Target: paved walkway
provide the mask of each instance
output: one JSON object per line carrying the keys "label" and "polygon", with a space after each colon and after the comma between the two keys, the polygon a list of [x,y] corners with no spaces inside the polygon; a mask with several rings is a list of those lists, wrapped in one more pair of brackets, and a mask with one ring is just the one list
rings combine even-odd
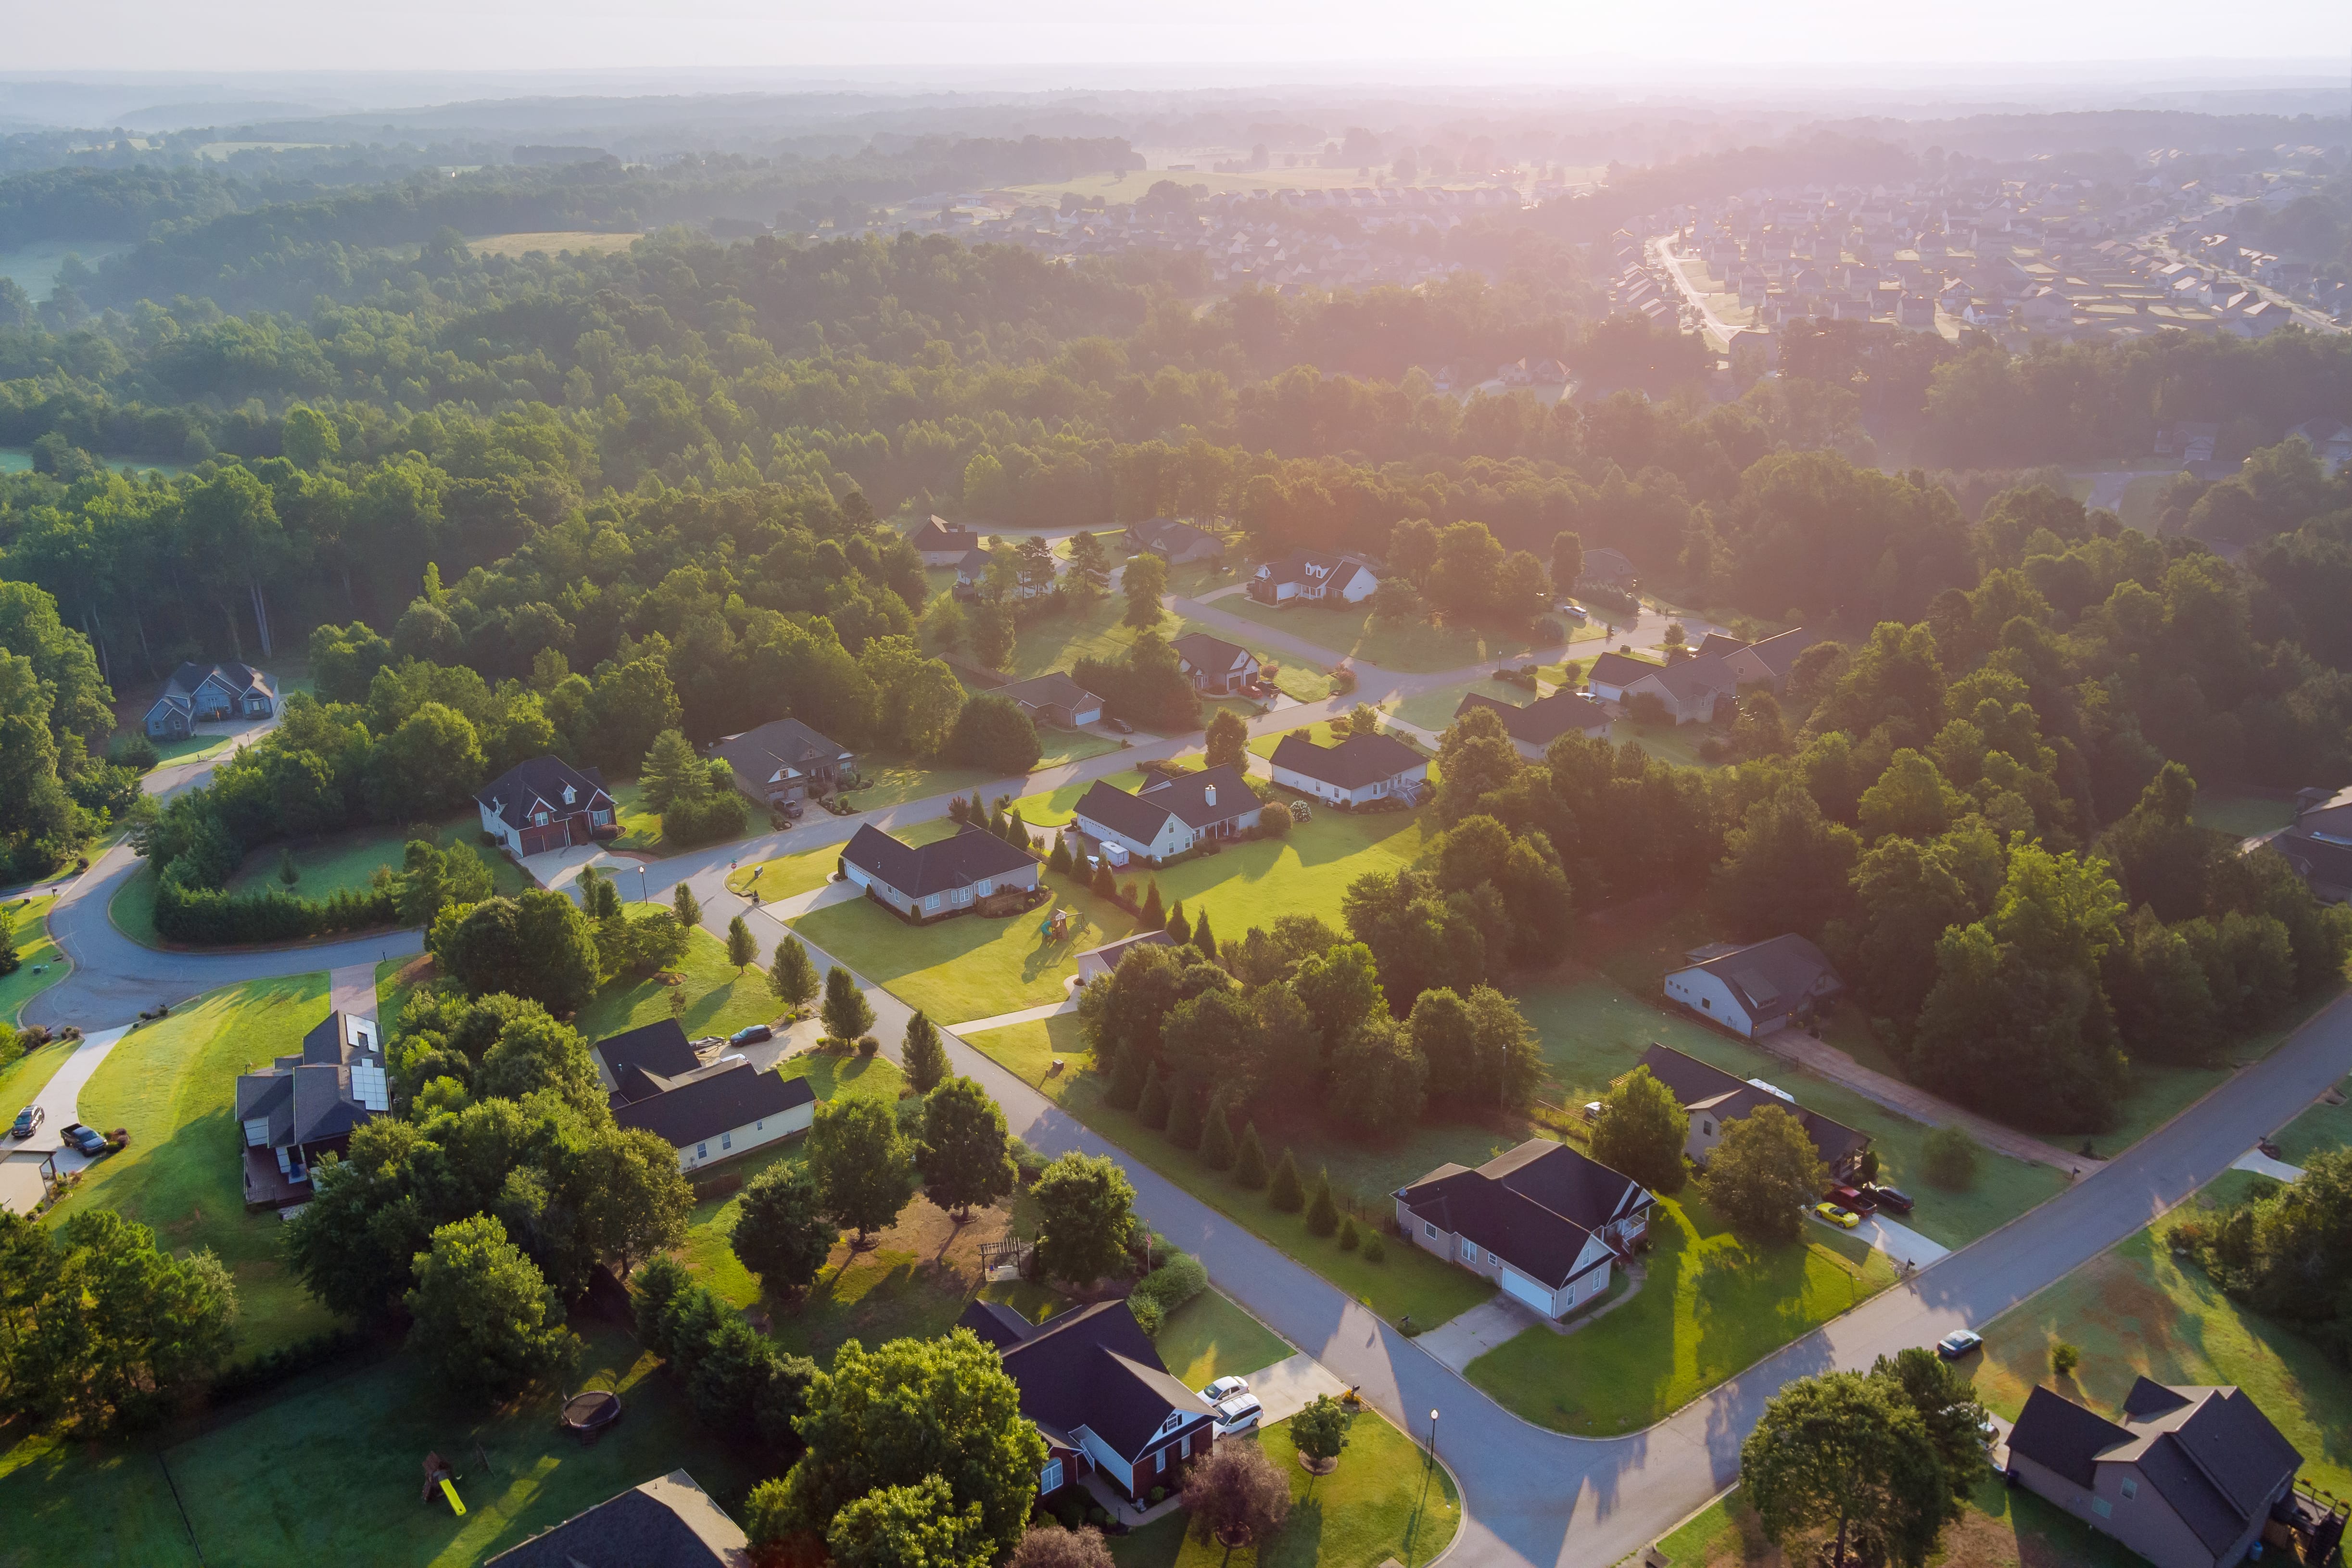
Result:
{"label": "paved walkway", "polygon": [[[41,1127],[27,1140],[5,1140],[5,1160],[0,1160],[0,1205],[19,1213],[28,1213],[42,1194],[38,1166],[43,1157],[53,1154],[60,1174],[81,1169],[90,1163],[86,1155],[62,1148],[61,1131],[68,1124],[84,1120],[79,1113],[79,1096],[94,1072],[129,1029],[118,1028],[83,1038],[31,1102],[47,1112]],[[14,1107],[4,1113],[13,1118]]]}
{"label": "paved walkway", "polygon": [[1931,1127],[1958,1122],[1982,1146],[2021,1160],[2065,1171],[2098,1163],[2095,1158],[2067,1152],[2032,1136],[1958,1108],[1923,1089],[1863,1066],[1845,1052],[1791,1027],[1763,1037],[1755,1042],[1761,1049],[1801,1065],[1816,1076],[1851,1089],[1887,1109]]}
{"label": "paved walkway", "polygon": [[1882,1214],[1864,1215],[1854,1234],[1899,1265],[1925,1268],[1948,1255],[1950,1249]]}
{"label": "paved walkway", "polygon": [[2258,1148],[2248,1151],[2231,1163],[2231,1168],[2266,1175],[2282,1182],[2291,1183],[2300,1179],[2304,1173],[2302,1168],[2264,1154]]}
{"label": "paved walkway", "polygon": [[1044,1005],[1018,1011],[950,1026],[955,1033],[966,1035],[997,1029],[1019,1024],[1042,1020],[1066,1014],[1075,1014],[1079,1006],[1075,992],[1062,1003]]}

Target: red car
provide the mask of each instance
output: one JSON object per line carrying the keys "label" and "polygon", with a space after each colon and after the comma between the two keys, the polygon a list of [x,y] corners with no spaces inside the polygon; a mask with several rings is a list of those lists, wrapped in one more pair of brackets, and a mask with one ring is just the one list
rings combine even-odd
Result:
{"label": "red car", "polygon": [[1833,1186],[1826,1195],[1827,1200],[1848,1209],[1856,1214],[1866,1215],[1875,1212],[1877,1205],[1874,1198],[1863,1191],[1851,1186]]}

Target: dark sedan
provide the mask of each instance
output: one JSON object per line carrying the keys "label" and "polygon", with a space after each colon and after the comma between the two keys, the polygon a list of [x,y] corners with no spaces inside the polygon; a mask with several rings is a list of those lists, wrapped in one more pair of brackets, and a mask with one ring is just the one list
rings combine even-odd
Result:
{"label": "dark sedan", "polygon": [[1877,1205],[1882,1208],[1906,1215],[1913,1211],[1915,1204],[1912,1198],[1899,1190],[1881,1185],[1874,1185],[1865,1189]]}
{"label": "dark sedan", "polygon": [[769,1025],[756,1024],[740,1030],[729,1037],[729,1044],[738,1047],[751,1044],[768,1041],[773,1037],[773,1031]]}
{"label": "dark sedan", "polygon": [[10,1133],[15,1139],[29,1138],[46,1120],[46,1110],[37,1105],[29,1105],[22,1109],[13,1123]]}

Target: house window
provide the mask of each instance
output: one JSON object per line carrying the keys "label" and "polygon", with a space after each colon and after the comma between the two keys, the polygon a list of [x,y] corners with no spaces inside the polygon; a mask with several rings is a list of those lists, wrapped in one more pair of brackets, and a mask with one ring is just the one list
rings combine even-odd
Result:
{"label": "house window", "polygon": [[1167,1451],[1164,1447],[1155,1451],[1154,1458],[1154,1473],[1165,1472],[1166,1467]]}
{"label": "house window", "polygon": [[1424,1221],[1424,1231],[1427,1237],[1434,1238],[1439,1235],[1438,1228],[1433,1223]]}
{"label": "house window", "polygon": [[721,1145],[723,1151],[731,1150],[731,1131],[722,1133]]}
{"label": "house window", "polygon": [[597,826],[610,826],[614,820],[611,810],[600,809],[591,812],[591,822]]}
{"label": "house window", "polygon": [[1461,1254],[1465,1259],[1473,1262],[1476,1260],[1478,1249],[1475,1244],[1465,1238],[1461,1242]]}
{"label": "house window", "polygon": [[2135,1478],[2125,1478],[2121,1482],[2121,1494],[2125,1500],[2132,1500],[2136,1499],[2137,1491],[2137,1483]]}
{"label": "house window", "polygon": [[533,813],[532,819],[534,825],[543,826],[549,824],[550,818],[550,814],[543,810]]}
{"label": "house window", "polygon": [[2100,1518],[2110,1518],[2113,1510],[2111,1502],[2104,1497],[2095,1497],[2092,1500],[2092,1510]]}
{"label": "house window", "polygon": [[1704,1135],[1713,1137],[1716,1132],[1715,1124],[1710,1121],[1702,1121],[1702,1131]]}
{"label": "house window", "polygon": [[938,894],[925,896],[923,902],[926,910],[937,910],[940,906],[940,899]]}
{"label": "house window", "polygon": [[1576,1299],[1576,1290],[1574,1282],[1570,1282],[1565,1290],[1563,1307],[1572,1306]]}
{"label": "house window", "polygon": [[707,1157],[707,1142],[698,1142],[696,1150],[696,1157],[698,1161]]}
{"label": "house window", "polygon": [[755,1121],[755,1131],[763,1131],[764,1127],[764,1118]]}
{"label": "house window", "polygon": [[1190,1458],[1190,1434],[1186,1434],[1180,1441],[1179,1447],[1179,1458]]}
{"label": "house window", "polygon": [[1062,1460],[1056,1458],[1048,1461],[1040,1473],[1039,1490],[1041,1494],[1049,1493],[1059,1489],[1064,1483],[1064,1468]]}
{"label": "house window", "polygon": [[1702,1008],[1706,1010],[1711,1010],[1712,1005],[1710,998],[1702,998],[1701,1003]]}

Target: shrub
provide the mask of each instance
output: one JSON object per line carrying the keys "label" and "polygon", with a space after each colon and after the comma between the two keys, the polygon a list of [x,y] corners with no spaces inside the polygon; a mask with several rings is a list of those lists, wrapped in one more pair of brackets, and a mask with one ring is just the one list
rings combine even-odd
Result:
{"label": "shrub", "polygon": [[1964,1191],[1972,1185],[1977,1173],[1978,1149],[1964,1129],[1956,1124],[1947,1124],[1931,1130],[1924,1142],[1923,1173],[1934,1184],[1953,1191]]}
{"label": "shrub", "polygon": [[1197,1258],[1181,1252],[1171,1252],[1134,1289],[1133,1296],[1148,1298],[1157,1303],[1163,1313],[1171,1312],[1206,1289],[1208,1279],[1205,1268]]}
{"label": "shrub", "polygon": [[1237,1185],[1246,1190],[1255,1190],[1265,1186],[1268,1180],[1268,1172],[1262,1146],[1253,1121],[1245,1125],[1234,1160],[1234,1179]]}
{"label": "shrub", "polygon": [[1167,1128],[1167,1137],[1179,1149],[1192,1151],[1199,1148],[1202,1131],[1202,1121],[1199,1100],[1192,1092],[1181,1092],[1174,1097]]}
{"label": "shrub", "polygon": [[2078,1347],[2069,1342],[2061,1342],[2052,1347],[2050,1359],[2053,1373],[2060,1377],[2071,1377],[2080,1363],[2081,1352]]}
{"label": "shrub", "polygon": [[1234,1161],[1236,1150],[1222,1099],[1212,1105],[1199,1146],[1202,1162],[1210,1170],[1222,1171],[1231,1168]]}
{"label": "shrub", "polygon": [[1164,1311],[1155,1299],[1139,1295],[1129,1295],[1129,1304],[1138,1324],[1148,1338],[1156,1338],[1164,1324]]}
{"label": "shrub", "polygon": [[1319,1170],[1307,1209],[1307,1223],[1310,1233],[1318,1237],[1331,1237],[1339,1228],[1339,1215],[1331,1190],[1327,1170]]}
{"label": "shrub", "polygon": [[151,770],[160,763],[160,753],[150,739],[139,732],[124,732],[112,737],[107,750],[107,759],[111,763],[142,773]]}
{"label": "shrub", "polygon": [[859,1057],[872,1058],[879,1052],[880,1045],[877,1037],[868,1034],[859,1037],[856,1042],[856,1050]]}
{"label": "shrub", "polygon": [[1361,1232],[1353,1215],[1342,1218],[1338,1236],[1339,1245],[1343,1251],[1356,1251],[1361,1243]]}
{"label": "shrub", "polygon": [[1381,1237],[1376,1232],[1367,1237],[1362,1249],[1362,1256],[1366,1260],[1376,1264],[1384,1262],[1386,1255],[1385,1244]]}
{"label": "shrub", "polygon": [[1295,1213],[1304,1207],[1306,1200],[1305,1189],[1291,1150],[1286,1147],[1272,1176],[1269,1195],[1270,1205],[1279,1212]]}

